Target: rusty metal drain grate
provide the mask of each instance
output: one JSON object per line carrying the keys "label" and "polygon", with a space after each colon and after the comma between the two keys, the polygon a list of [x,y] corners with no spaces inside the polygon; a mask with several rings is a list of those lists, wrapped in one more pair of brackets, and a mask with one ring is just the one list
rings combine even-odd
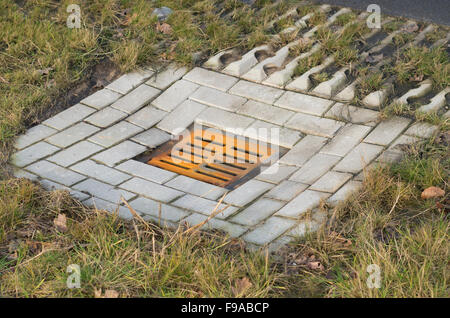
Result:
{"label": "rusty metal drain grate", "polygon": [[281,151],[285,153],[286,149],[263,142],[205,127],[199,128],[192,128],[189,133],[176,140],[170,140],[143,158],[148,164],[209,183],[229,189],[233,189],[240,184],[257,175],[260,171],[263,164],[268,163],[279,156]]}

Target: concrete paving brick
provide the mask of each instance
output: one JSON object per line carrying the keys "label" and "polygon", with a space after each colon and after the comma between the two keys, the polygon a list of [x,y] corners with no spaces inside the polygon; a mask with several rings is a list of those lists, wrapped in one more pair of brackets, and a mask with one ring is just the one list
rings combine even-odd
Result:
{"label": "concrete paving brick", "polygon": [[104,182],[113,185],[117,185],[131,178],[131,176],[127,174],[121,172],[115,169],[113,169],[104,165],[99,164],[91,160],[86,160],[72,166],[71,170],[78,172],[87,176]]}
{"label": "concrete paving brick", "polygon": [[206,86],[217,89],[222,91],[226,91],[234,85],[237,81],[237,79],[231,76],[226,75],[196,67],[184,76],[184,79],[201,85]]}
{"label": "concrete paving brick", "polygon": [[340,103],[336,103],[325,115],[325,117],[336,119],[336,120],[369,126],[375,126],[379,120],[379,112],[372,110],[366,109],[361,107],[357,107]]}
{"label": "concrete paving brick", "polygon": [[126,121],[122,121],[110,127],[99,132],[93,136],[88,139],[90,141],[97,144],[101,145],[105,147],[109,147],[120,142],[121,141],[135,135],[143,130],[143,128],[127,122]]}
{"label": "concrete paving brick", "polygon": [[331,195],[327,193],[309,190],[305,190],[292,200],[278,212],[274,215],[289,217],[293,217],[294,218],[299,217],[308,211],[316,207],[320,204],[321,201],[326,199]]}
{"label": "concrete paving brick", "polygon": [[108,89],[104,88],[104,89],[98,91],[82,100],[80,103],[94,108],[97,109],[101,109],[105,107],[110,105],[123,96],[122,95],[118,93]]}
{"label": "concrete paving brick", "polygon": [[189,215],[186,211],[178,208],[149,199],[143,197],[139,197],[134,200],[128,203],[131,207],[140,213],[144,215],[148,215],[153,216],[157,221],[159,218],[173,222],[177,222],[181,219]]}
{"label": "concrete paving brick", "polygon": [[221,203],[219,206],[218,202],[199,197],[193,195],[187,194],[182,197],[171,203],[173,205],[185,209],[207,215],[211,215],[213,212],[222,211],[215,216],[215,217],[220,219],[224,219],[236,212],[238,208]]}
{"label": "concrete paving brick", "polygon": [[406,148],[416,143],[418,143],[423,140],[422,139],[412,136],[402,135],[396,139],[389,147],[389,150],[400,152],[404,152],[406,145]]}
{"label": "concrete paving brick", "polygon": [[384,145],[385,146],[391,143],[409,124],[412,120],[405,118],[397,116],[390,118],[379,123],[376,127],[364,140],[365,143],[369,143],[373,144]]}
{"label": "concrete paving brick", "polygon": [[409,127],[405,133],[407,135],[413,136],[421,138],[429,138],[440,129],[438,128],[440,127],[426,123],[416,123]]}
{"label": "concrete paving brick", "polygon": [[99,210],[105,210],[124,219],[129,220],[133,219],[133,215],[129,209],[127,207],[98,198],[94,197],[92,197],[82,202],[84,205],[95,208]]}
{"label": "concrete paving brick", "polygon": [[261,173],[255,178],[259,180],[277,184],[286,179],[297,170],[298,170],[298,167],[294,166],[290,166],[279,164],[280,163],[275,163],[271,166],[261,172]]}
{"label": "concrete paving brick", "polygon": [[161,91],[145,84],[142,84],[130,92],[126,95],[119,99],[111,105],[112,107],[127,113],[132,114],[142,107],[150,102],[157,96],[158,96]]}
{"label": "concrete paving brick", "polygon": [[342,172],[357,173],[359,172],[381,153],[383,147],[376,145],[361,143],[346,155],[334,168],[334,170]]}
{"label": "concrete paving brick", "polygon": [[333,193],[337,191],[340,187],[352,177],[352,175],[347,173],[342,173],[333,171],[329,171],[313,184],[311,185],[310,190],[314,190],[319,191]]}
{"label": "concrete paving brick", "polygon": [[362,188],[362,182],[350,180],[341,188],[327,200],[327,203],[332,206],[335,206],[341,202],[345,201],[348,198],[357,191]]}
{"label": "concrete paving brick", "polygon": [[323,118],[318,117],[301,113],[297,113],[284,125],[289,128],[298,130],[304,133],[309,134],[330,138],[334,137],[334,136],[339,129],[345,125],[343,122],[337,121],[331,119]]}
{"label": "concrete paving brick", "polygon": [[140,178],[135,177],[131,179],[120,185],[120,188],[136,193],[155,200],[160,201],[167,203],[183,195],[184,193],[159,184],[148,181]]}
{"label": "concrete paving brick", "polygon": [[244,240],[255,244],[261,245],[265,245],[269,243],[274,240],[295,225],[295,221],[274,216],[265,221],[262,225],[251,231],[242,237]]}
{"label": "concrete paving brick", "polygon": [[318,153],[312,157],[295,173],[289,178],[289,180],[311,185],[334,166],[341,158],[341,157],[319,153]]}
{"label": "concrete paving brick", "polygon": [[282,147],[291,148],[303,137],[302,133],[294,130],[278,126],[273,124],[258,120],[255,120],[243,133],[243,135],[256,140],[260,140],[274,145],[278,145]]}
{"label": "concrete paving brick", "polygon": [[[225,232],[232,237],[238,237],[247,231],[247,228],[239,225],[213,218],[209,220],[206,224],[201,227],[205,230],[212,229],[217,229],[221,230]],[[194,213],[182,221],[190,226],[194,226],[206,220],[208,216],[196,213]]]}
{"label": "concrete paving brick", "polygon": [[280,163],[291,165],[301,166],[323,147],[323,145],[329,140],[323,137],[307,135],[301,140],[289,151],[280,159]]}
{"label": "concrete paving brick", "polygon": [[140,70],[128,73],[123,75],[105,87],[122,94],[126,94],[139,85],[143,83],[143,82],[154,74],[154,72],[150,70]]}
{"label": "concrete paving brick", "polygon": [[371,128],[367,126],[360,125],[354,124],[348,124],[342,128],[334,138],[330,140],[330,142],[321,149],[321,153],[343,157],[356,146],[360,143],[369,132]]}
{"label": "concrete paving brick", "polygon": [[273,184],[257,180],[250,180],[245,183],[232,191],[225,196],[224,202],[230,204],[237,206],[243,206],[249,203],[261,195],[269,190],[275,186]]}
{"label": "concrete paving brick", "polygon": [[99,128],[83,122],[80,122],[75,125],[60,132],[46,139],[47,142],[59,147],[64,148],[68,147],[75,143],[80,141],[90,136],[99,131]]}
{"label": "concrete paving brick", "polygon": [[45,190],[50,191],[56,191],[56,190],[69,192],[69,195],[80,201],[87,200],[90,196],[81,192],[74,190],[70,188],[57,183],[46,179],[41,179],[40,183]]}
{"label": "concrete paving brick", "polygon": [[186,67],[179,67],[175,65],[169,65],[166,69],[161,71],[157,73],[148,80],[146,84],[157,88],[163,90],[170,86],[174,82],[178,80],[188,71]]}
{"label": "concrete paving brick", "polygon": [[178,176],[171,180],[165,183],[165,185],[178,190],[204,198],[208,199],[215,200],[223,196],[227,190],[224,188],[220,187],[207,183],[191,178],[182,175],[178,175]]}
{"label": "concrete paving brick", "polygon": [[129,160],[121,164],[114,168],[123,171],[134,176],[139,177],[143,179],[157,183],[162,184],[174,178],[177,174],[170,171],[166,170],[147,164],[134,160]]}
{"label": "concrete paving brick", "polygon": [[313,232],[314,232],[320,227],[319,223],[311,220],[306,220],[301,222],[286,234],[288,235],[297,238],[303,237],[307,234]]}
{"label": "concrete paving brick", "polygon": [[128,116],[128,114],[111,107],[106,107],[87,118],[85,121],[96,126],[104,128],[109,126],[119,121]]}
{"label": "concrete paving brick", "polygon": [[402,151],[387,149],[379,155],[376,159],[377,162],[385,164],[386,163],[396,163],[401,161],[405,155],[406,154]]}
{"label": "concrete paving brick", "polygon": [[18,137],[15,142],[14,146],[15,148],[20,150],[25,148],[32,144],[33,144],[46,138],[58,132],[58,131],[54,129],[41,124],[31,128],[24,134]]}
{"label": "concrete paving brick", "polygon": [[249,226],[253,226],[258,224],[265,219],[272,215],[277,211],[283,207],[285,203],[267,198],[259,198],[258,200],[230,219],[230,221],[238,223],[244,225]]}
{"label": "concrete paving brick", "polygon": [[106,150],[98,154],[91,159],[101,162],[111,167],[120,162],[134,157],[142,153],[148,149],[143,146],[133,142],[129,141],[125,141],[120,144]]}
{"label": "concrete paving brick", "polygon": [[50,155],[61,149],[42,141],[19,151],[15,153],[11,156],[11,161],[15,166],[19,167],[23,167],[27,165]]}
{"label": "concrete paving brick", "polygon": [[141,127],[145,129],[147,129],[155,125],[169,113],[166,112],[158,109],[152,106],[147,106],[145,107],[134,114],[127,118],[127,121]]}
{"label": "concrete paving brick", "polygon": [[330,100],[303,94],[290,91],[286,91],[275,103],[275,105],[284,108],[298,112],[306,113],[313,115],[322,116],[330,107],[334,102]]}
{"label": "concrete paving brick", "polygon": [[13,171],[14,177],[19,178],[23,178],[28,179],[32,181],[38,181],[38,179],[39,179],[37,175],[30,173],[22,169],[13,167]]}
{"label": "concrete paving brick", "polygon": [[291,117],[296,113],[282,108],[252,100],[248,100],[245,104],[238,108],[237,113],[269,122],[278,125],[282,125]]}
{"label": "concrete paving brick", "polygon": [[71,186],[76,183],[80,181],[85,179],[86,177],[82,175],[65,168],[59,166],[54,164],[47,161],[40,161],[27,167],[27,170],[33,173],[42,177],[56,182],[66,186]]}
{"label": "concrete paving brick", "polygon": [[179,80],[172,85],[153,101],[152,104],[156,107],[165,111],[170,112],[178,106],[182,102],[185,100],[193,93],[198,89],[199,85],[193,83],[188,81],[183,80]]}
{"label": "concrete paving brick", "polygon": [[92,155],[104,149],[103,147],[87,141],[82,141],[70,147],[65,149],[50,157],[47,160],[55,163],[63,167],[67,167]]}
{"label": "concrete paving brick", "polygon": [[95,197],[115,203],[120,203],[122,196],[125,200],[129,200],[132,198],[136,196],[136,195],[130,192],[119,189],[116,189],[112,186],[108,184],[92,179],[88,179],[79,183],[72,187],[72,188]]}
{"label": "concrete paving brick", "polygon": [[195,101],[206,105],[223,109],[227,111],[235,112],[239,107],[243,105],[247,100],[244,98],[226,93],[219,90],[206,87],[201,87],[188,98]]}
{"label": "concrete paving brick", "polygon": [[157,128],[152,128],[152,129],[145,131],[138,135],[130,139],[132,140],[146,146],[150,148],[155,148],[168,141],[171,139],[171,135]]}
{"label": "concrete paving brick", "polygon": [[251,123],[255,121],[253,118],[243,116],[228,112],[217,108],[209,107],[199,114],[195,119],[197,123],[228,131],[233,131],[237,129],[239,130],[243,130],[248,127]]}
{"label": "concrete paving brick", "polygon": [[258,84],[242,80],[241,80],[232,87],[229,92],[236,95],[268,104],[272,104],[282,95],[284,91],[279,89]]}
{"label": "concrete paving brick", "polygon": [[157,128],[168,132],[174,135],[178,135],[185,129],[192,124],[194,120],[206,107],[206,106],[191,100],[187,100],[181,104],[161,121],[157,124]]}
{"label": "concrete paving brick", "polygon": [[60,130],[64,129],[82,120],[90,115],[96,111],[96,109],[81,104],[77,104],[65,110],[50,118],[43,122],[44,125]]}
{"label": "concrete paving brick", "polygon": [[269,191],[265,196],[271,198],[278,200],[285,201],[289,201],[295,197],[303,191],[308,187],[308,185],[288,180],[284,180],[278,185],[274,188]]}

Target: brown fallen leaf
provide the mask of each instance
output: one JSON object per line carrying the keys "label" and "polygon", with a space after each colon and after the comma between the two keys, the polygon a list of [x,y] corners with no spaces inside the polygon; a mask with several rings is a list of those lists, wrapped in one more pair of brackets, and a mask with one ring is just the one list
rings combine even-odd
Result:
{"label": "brown fallen leaf", "polygon": [[314,261],[312,262],[308,262],[307,265],[309,269],[314,270],[318,270],[322,271],[324,270],[324,266],[318,261]]}
{"label": "brown fallen leaf", "polygon": [[415,82],[421,82],[423,80],[424,76],[423,74],[419,74],[421,75],[416,75],[410,78],[409,80]]}
{"label": "brown fallen leaf", "polygon": [[423,199],[427,199],[431,198],[440,197],[445,195],[445,191],[438,187],[433,186],[426,189],[422,192],[421,197]]}
{"label": "brown fallen leaf", "polygon": [[235,286],[232,286],[232,290],[234,297],[238,297],[238,296],[243,294],[246,291],[253,285],[247,277],[242,277],[244,278],[235,280]]}
{"label": "brown fallen leaf", "polygon": [[119,297],[119,293],[117,291],[113,290],[106,290],[104,294],[102,296],[102,289],[94,289],[94,297],[97,298],[117,298]]}
{"label": "brown fallen leaf", "polygon": [[173,29],[172,28],[169,24],[164,22],[162,23],[157,22],[156,29],[157,31],[162,33],[168,35],[173,33]]}
{"label": "brown fallen leaf", "polygon": [[58,231],[63,233],[67,231],[66,216],[63,214],[59,214],[57,218],[54,219],[54,224],[56,228]]}

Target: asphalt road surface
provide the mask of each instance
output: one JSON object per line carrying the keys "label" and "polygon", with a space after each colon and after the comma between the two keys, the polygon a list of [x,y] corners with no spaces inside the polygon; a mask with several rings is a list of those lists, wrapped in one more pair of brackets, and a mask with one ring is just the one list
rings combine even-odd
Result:
{"label": "asphalt road surface", "polygon": [[367,6],[370,4],[376,4],[380,6],[382,14],[386,14],[396,16],[400,16],[440,24],[444,24],[450,26],[450,0],[313,0],[314,2],[326,4],[350,7],[362,10],[367,10]]}

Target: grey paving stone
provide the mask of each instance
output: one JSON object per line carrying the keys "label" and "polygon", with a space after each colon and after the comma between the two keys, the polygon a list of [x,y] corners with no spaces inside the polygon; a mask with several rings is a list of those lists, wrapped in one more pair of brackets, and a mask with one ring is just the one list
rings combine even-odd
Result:
{"label": "grey paving stone", "polygon": [[318,153],[312,157],[295,173],[289,178],[289,180],[311,185],[334,166],[341,158],[341,157],[319,153]]}
{"label": "grey paving stone", "polygon": [[[202,226],[202,229],[218,229],[223,231],[227,233],[232,237],[238,237],[247,231],[247,228],[239,225],[213,218],[209,220],[206,224]],[[191,226],[194,226],[202,222],[208,218],[208,216],[196,213],[194,213],[188,217],[181,222],[186,223]]]}
{"label": "grey paving stone", "polygon": [[261,245],[265,245],[269,243],[274,240],[295,225],[294,221],[274,216],[265,221],[264,224],[251,231],[242,237],[244,240],[255,244]]}
{"label": "grey paving stone", "polygon": [[361,143],[346,155],[334,168],[334,170],[343,172],[358,173],[374,159],[380,154],[383,149],[383,147],[376,145]]}
{"label": "grey paving stone", "polygon": [[237,206],[243,206],[249,203],[261,195],[269,190],[275,186],[273,184],[257,180],[250,180],[245,183],[232,191],[225,196],[224,202]]}
{"label": "grey paving stone", "polygon": [[160,218],[164,220],[173,221],[171,222],[176,222],[190,214],[185,211],[181,209],[149,199],[141,197],[139,197],[129,203],[131,207],[142,214],[147,215],[153,216],[157,220]]}
{"label": "grey paving stone", "polygon": [[352,177],[352,175],[347,173],[342,173],[333,171],[329,171],[313,184],[311,185],[310,190],[314,190],[319,191],[333,193],[337,191],[340,187]]}
{"label": "grey paving stone", "polygon": [[50,191],[60,190],[69,192],[70,196],[71,196],[80,201],[81,201],[85,200],[89,198],[89,195],[83,193],[57,183],[46,179],[41,179],[40,183],[45,190]]}
{"label": "grey paving stone", "polygon": [[51,135],[57,133],[57,130],[54,129],[41,124],[28,129],[26,133],[18,137],[15,142],[14,147],[19,150],[29,146],[30,145],[37,142],[42,140]]}
{"label": "grey paving stone", "polygon": [[177,176],[177,174],[167,170],[161,169],[157,167],[134,160],[129,160],[119,165],[115,168],[137,177],[161,184],[166,182]]}
{"label": "grey paving stone", "polygon": [[215,217],[220,219],[224,219],[236,212],[238,208],[221,203],[219,206],[218,202],[199,197],[193,195],[187,194],[182,197],[171,203],[173,205],[185,209],[207,215],[211,215],[213,212],[222,211],[215,216]]}
{"label": "grey paving stone", "polygon": [[402,151],[387,149],[379,155],[376,159],[376,161],[384,164],[385,163],[396,163],[401,161],[405,155],[406,154]]}
{"label": "grey paving stone", "polygon": [[322,192],[315,191],[309,190],[305,190],[292,200],[285,206],[281,210],[276,213],[276,215],[295,218],[300,216],[310,210],[316,207],[320,204],[321,200],[324,200],[330,196],[330,194]]}
{"label": "grey paving stone", "polygon": [[188,81],[180,80],[176,82],[166,90],[158,97],[151,104],[165,111],[169,112],[176,108],[180,103],[187,99],[190,95],[196,91],[199,85],[193,83]]}
{"label": "grey paving stone", "polygon": [[258,84],[242,80],[241,80],[231,88],[229,92],[236,95],[268,104],[272,104],[282,95],[284,91],[279,89]]}
{"label": "grey paving stone", "polygon": [[128,73],[123,75],[114,81],[105,88],[107,88],[122,94],[126,94],[137,86],[143,83],[147,79],[152,76],[154,72],[150,70],[140,70]]}
{"label": "grey paving stone", "polygon": [[160,122],[158,123],[157,128],[161,129],[175,135],[179,134],[190,125],[192,124],[194,120],[206,107],[206,106],[191,100],[186,100],[176,108]]}
{"label": "grey paving stone", "polygon": [[112,107],[127,113],[131,114],[135,112],[143,106],[147,104],[153,100],[161,91],[145,84],[142,84],[130,92],[126,95],[119,99],[111,105]]}
{"label": "grey paving stone", "polygon": [[414,144],[418,143],[423,140],[422,139],[412,136],[402,135],[396,139],[389,147],[389,150],[391,150],[399,152],[404,152],[405,148],[405,146],[410,146]]}
{"label": "grey paving stone", "polygon": [[84,99],[79,103],[98,109],[101,109],[105,107],[110,105],[120,98],[122,95],[118,93],[108,89],[104,88],[104,89],[98,91]]}
{"label": "grey paving stone", "polygon": [[350,122],[356,124],[360,124],[368,126],[375,126],[379,119],[379,112],[372,110],[366,109],[361,107],[357,107],[340,103],[336,103],[324,116],[335,119],[341,121]]}
{"label": "grey paving stone", "polygon": [[201,124],[228,131],[233,131],[237,129],[243,130],[248,127],[251,123],[255,121],[253,118],[246,117],[241,115],[234,114],[217,108],[210,107],[206,109],[195,118],[196,123]]}
{"label": "grey paving stone", "polygon": [[220,90],[226,91],[236,83],[237,79],[231,76],[226,75],[196,67],[184,76],[184,79],[201,85],[206,86]]}
{"label": "grey paving stone", "polygon": [[153,126],[158,123],[161,119],[165,117],[168,113],[164,111],[158,109],[152,106],[147,106],[145,107],[134,114],[127,118],[127,121],[132,123],[145,129],[147,129]]}
{"label": "grey paving stone", "polygon": [[178,190],[204,198],[208,199],[215,200],[222,196],[227,190],[223,188],[207,183],[191,178],[182,175],[178,175],[178,176],[171,180],[164,184],[165,185]]}
{"label": "grey paving stone", "polygon": [[252,226],[256,225],[273,214],[284,206],[285,203],[267,198],[260,198],[235,216],[230,219],[233,222],[248,226]]}
{"label": "grey paving stone", "polygon": [[165,186],[155,183],[136,177],[120,185],[120,188],[142,195],[155,200],[160,201],[167,203],[179,197],[185,193],[175,190]]}
{"label": "grey paving stone", "polygon": [[121,183],[131,178],[131,176],[127,174],[121,172],[115,169],[113,169],[104,165],[99,164],[91,160],[86,160],[84,161],[72,166],[71,170],[78,172],[87,176],[104,182],[112,185],[116,185]]}
{"label": "grey paving stone", "polygon": [[23,167],[38,160],[48,156],[61,149],[57,147],[42,141],[19,151],[15,153],[11,156],[11,161],[15,166],[19,167]]}
{"label": "grey paving stone", "polygon": [[124,206],[104,200],[99,198],[93,197],[92,197],[82,202],[84,203],[83,204],[89,207],[94,207],[98,210],[105,210],[113,214],[125,219],[129,220],[133,219],[133,216],[129,209]]}
{"label": "grey paving stone", "polygon": [[421,138],[429,138],[435,133],[438,131],[439,127],[437,126],[426,123],[415,123],[404,133],[407,135],[413,136]]}
{"label": "grey paving stone", "polygon": [[286,179],[297,170],[298,170],[298,167],[294,166],[289,166],[280,164],[277,162],[271,166],[261,172],[256,178],[256,179],[277,184]]}
{"label": "grey paving stone", "polygon": [[129,123],[125,121],[122,121],[110,127],[99,132],[93,136],[88,139],[90,141],[105,147],[109,147],[120,142],[121,141],[135,135],[144,129],[133,124]]}
{"label": "grey paving stone", "polygon": [[243,135],[252,138],[256,140],[260,140],[274,145],[278,145],[282,147],[291,148],[303,137],[303,134],[298,131],[278,126],[264,121],[256,120],[243,132]]}
{"label": "grey paving stone", "polygon": [[322,148],[320,152],[331,155],[340,156],[344,156],[351,150],[361,142],[371,129],[370,127],[361,125],[353,124],[349,124],[342,128],[334,138],[330,140],[330,142]]}
{"label": "grey paving stone", "polygon": [[325,113],[334,102],[333,101],[321,98],[298,93],[289,91],[286,91],[275,103],[275,105],[281,107],[298,112],[321,116]]}
{"label": "grey paving stone", "polygon": [[100,153],[93,157],[92,159],[103,163],[111,167],[120,162],[129,159],[138,155],[142,153],[148,149],[143,146],[133,142],[129,141],[125,141],[120,144],[115,146]]}
{"label": "grey paving stone", "polygon": [[297,113],[284,125],[289,128],[298,130],[304,133],[309,134],[325,137],[332,138],[336,133],[339,129],[345,125],[343,122],[337,121],[331,119],[323,118],[318,117],[301,113]]}
{"label": "grey paving stone", "polygon": [[278,125],[282,125],[291,117],[296,113],[282,108],[252,100],[248,100],[245,104],[238,108],[237,113],[252,117],[272,123]]}
{"label": "grey paving stone", "polygon": [[284,246],[286,246],[289,242],[293,241],[293,238],[289,236],[285,235],[283,235],[281,236],[269,244],[267,247],[268,252],[271,253],[278,251]]}
{"label": "grey paving stone", "polygon": [[412,121],[409,119],[395,116],[395,117],[390,118],[379,123],[373,131],[365,138],[364,142],[369,143],[383,145],[387,145],[393,141],[409,124]]}
{"label": "grey paving stone", "polygon": [[335,206],[341,202],[345,201],[348,198],[362,187],[362,182],[351,180],[350,180],[341,188],[327,200],[327,203],[332,206]]}
{"label": "grey paving stone", "polygon": [[22,169],[18,168],[13,168],[13,173],[16,178],[23,178],[28,179],[32,181],[38,181],[38,176],[34,174],[28,172]]}
{"label": "grey paving stone", "polygon": [[187,68],[185,67],[179,67],[175,65],[171,65],[162,71],[157,73],[149,79],[146,83],[147,84],[162,90],[166,89],[168,87],[174,82],[178,80],[187,72]]}
{"label": "grey paving stone", "polygon": [[88,179],[81,182],[72,187],[72,188],[95,197],[99,198],[115,203],[120,203],[122,196],[126,201],[136,196],[135,194],[120,189],[116,189],[112,186],[108,184],[92,179]]}
{"label": "grey paving stone", "polygon": [[226,93],[219,90],[206,87],[201,87],[189,97],[190,99],[200,103],[219,108],[223,109],[227,111],[235,112],[240,106],[244,104],[247,100],[244,98]]}
{"label": "grey paving stone", "polygon": [[119,121],[128,116],[128,114],[111,107],[107,107],[85,119],[85,121],[99,127],[105,128]]}
{"label": "grey paving stone", "polygon": [[155,148],[168,141],[171,139],[171,135],[157,128],[152,128],[152,129],[145,131],[138,135],[130,139],[132,140],[146,146],[150,148]]}
{"label": "grey paving stone", "polygon": [[100,130],[96,127],[83,122],[80,122],[75,125],[60,132],[46,139],[47,142],[62,148],[65,148],[73,144],[86,138]]}
{"label": "grey paving stone", "polygon": [[315,221],[311,220],[306,220],[301,222],[286,234],[295,238],[303,237],[307,234],[313,232],[314,232],[319,228],[320,224]]}
{"label": "grey paving stone", "polygon": [[323,147],[323,145],[329,140],[326,138],[315,136],[308,135],[301,140],[289,151],[280,159],[280,163],[291,165],[301,166]]}
{"label": "grey paving stone", "polygon": [[33,173],[42,177],[56,182],[62,184],[66,186],[70,186],[86,178],[86,177],[82,175],[65,168],[63,168],[47,161],[40,161],[27,167],[27,170]]}
{"label": "grey paving stone", "polygon": [[103,147],[87,141],[82,141],[74,145],[61,151],[54,155],[48,158],[48,161],[54,162],[61,166],[67,167],[92,155],[104,149]]}
{"label": "grey paving stone", "polygon": [[44,125],[60,130],[64,129],[82,120],[96,111],[97,110],[81,104],[77,104],[65,110],[50,118],[43,122]]}
{"label": "grey paving stone", "polygon": [[308,185],[288,180],[284,180],[278,185],[274,188],[269,191],[265,196],[271,198],[283,201],[289,201],[298,195],[308,187]]}

